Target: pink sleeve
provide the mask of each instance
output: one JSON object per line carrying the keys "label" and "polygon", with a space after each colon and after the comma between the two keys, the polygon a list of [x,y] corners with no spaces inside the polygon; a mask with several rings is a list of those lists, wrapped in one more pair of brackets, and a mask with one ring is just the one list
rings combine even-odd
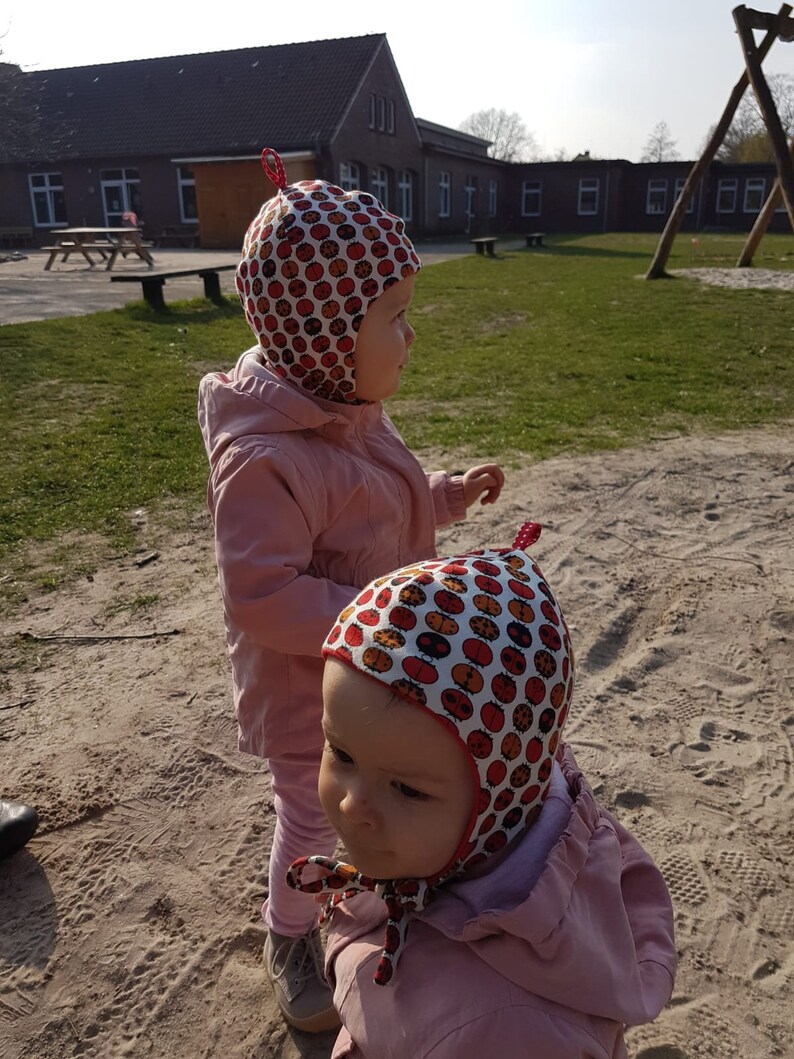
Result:
{"label": "pink sleeve", "polygon": [[[441,529],[453,522],[465,520],[467,510],[464,499],[462,475],[452,476],[442,471],[425,473],[434,505],[436,526]],[[383,421],[387,430],[405,447],[405,442],[385,409],[383,409]]]}
{"label": "pink sleeve", "polygon": [[466,509],[463,490],[463,480],[461,476],[451,476],[444,471],[427,473],[427,478],[433,500],[437,527],[442,528],[450,523],[463,520],[466,516]]}
{"label": "pink sleeve", "polygon": [[228,625],[270,649],[286,654],[319,656],[325,638],[339,612],[355,597],[358,589],[309,574],[318,527],[318,483],[312,488],[291,460],[275,447],[250,446],[233,447],[212,474],[209,490],[209,505],[214,519],[219,577]]}

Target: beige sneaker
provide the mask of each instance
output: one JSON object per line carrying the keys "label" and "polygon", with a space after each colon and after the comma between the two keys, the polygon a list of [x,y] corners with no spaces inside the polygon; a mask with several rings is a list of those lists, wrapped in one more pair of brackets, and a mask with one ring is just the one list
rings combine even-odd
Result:
{"label": "beige sneaker", "polygon": [[304,1032],[317,1033],[340,1027],[341,1023],[333,1004],[333,995],[324,974],[324,955],[319,930],[316,928],[309,933],[296,938],[286,937],[269,930],[264,948],[264,962],[280,1008],[287,1022]]}

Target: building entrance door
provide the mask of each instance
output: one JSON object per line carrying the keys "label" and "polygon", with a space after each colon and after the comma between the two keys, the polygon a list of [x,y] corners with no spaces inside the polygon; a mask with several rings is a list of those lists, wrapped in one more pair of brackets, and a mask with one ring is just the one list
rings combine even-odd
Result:
{"label": "building entrance door", "polygon": [[103,207],[106,227],[123,227],[123,213],[132,212],[140,218],[140,183],[138,169],[127,168],[116,170],[105,170],[100,173]]}

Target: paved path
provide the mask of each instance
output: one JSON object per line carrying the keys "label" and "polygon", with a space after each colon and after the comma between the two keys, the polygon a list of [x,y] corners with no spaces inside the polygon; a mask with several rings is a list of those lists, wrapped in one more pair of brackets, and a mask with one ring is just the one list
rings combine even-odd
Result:
{"label": "paved path", "polygon": [[[101,266],[93,269],[73,259],[55,264],[50,272],[43,272],[46,256],[43,251],[29,249],[25,260],[0,262],[0,325],[87,314],[119,307],[142,299],[140,284],[111,284],[109,275]],[[228,250],[154,249],[157,270],[172,270],[238,262],[239,252]],[[424,264],[432,265],[473,251],[467,241],[447,244],[416,244]],[[204,291],[200,277],[166,280],[164,292],[166,302],[199,297]],[[119,259],[113,274],[147,272],[132,260]],[[234,294],[234,272],[220,274],[221,290],[226,293]],[[521,242],[507,241],[498,249],[517,249]]]}
{"label": "paved path", "polygon": [[[0,262],[0,324],[16,323],[69,316],[76,316],[116,308],[143,298],[140,284],[112,284],[109,275],[147,272],[129,259],[120,259],[113,273],[108,273],[100,266],[92,269],[74,257],[65,263],[58,261],[48,273],[43,270],[46,255],[42,251],[30,250],[26,260]],[[204,264],[236,263],[240,255],[234,251],[168,250],[155,251],[156,269],[163,270],[198,267]],[[200,297],[204,291],[200,276],[165,281],[165,301]],[[233,293],[234,272],[221,273],[221,287],[224,292]]]}

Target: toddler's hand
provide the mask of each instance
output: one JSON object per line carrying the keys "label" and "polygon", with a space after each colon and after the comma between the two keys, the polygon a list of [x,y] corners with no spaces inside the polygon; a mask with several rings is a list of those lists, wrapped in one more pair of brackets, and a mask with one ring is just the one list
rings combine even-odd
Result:
{"label": "toddler's hand", "polygon": [[504,474],[500,466],[494,463],[490,463],[473,467],[464,473],[463,480],[464,501],[467,508],[482,496],[481,505],[492,504],[498,500],[504,481]]}

